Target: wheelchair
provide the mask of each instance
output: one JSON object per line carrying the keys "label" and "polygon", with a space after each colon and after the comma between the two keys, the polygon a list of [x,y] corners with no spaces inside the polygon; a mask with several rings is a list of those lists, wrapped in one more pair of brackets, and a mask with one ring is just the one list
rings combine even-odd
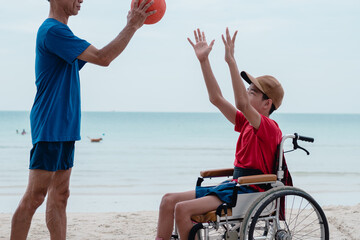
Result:
{"label": "wheelchair", "polygon": [[[298,188],[289,186],[285,186],[282,180],[284,180],[284,142],[289,139],[292,139],[293,149],[289,151],[299,149],[303,150],[309,155],[308,151],[298,145],[298,141],[314,142],[313,138],[301,136],[296,133],[294,134],[284,135],[278,149],[277,165],[278,165],[276,174],[265,174],[240,177],[234,191],[232,203],[230,204],[223,203],[214,211],[202,215],[192,216],[192,220],[194,224],[189,234],[189,240],[281,240],[301,240],[314,239],[329,240],[329,232],[328,223],[325,215],[319,204],[306,192]],[[222,169],[203,171],[201,172],[197,182],[197,186],[201,186],[202,182],[206,179],[221,177],[232,177],[233,173],[233,168],[229,169]],[[264,192],[259,192],[243,194],[237,194],[237,188],[246,185],[257,185],[259,184],[267,184],[270,189]],[[179,239],[175,224],[175,230],[171,239]]]}

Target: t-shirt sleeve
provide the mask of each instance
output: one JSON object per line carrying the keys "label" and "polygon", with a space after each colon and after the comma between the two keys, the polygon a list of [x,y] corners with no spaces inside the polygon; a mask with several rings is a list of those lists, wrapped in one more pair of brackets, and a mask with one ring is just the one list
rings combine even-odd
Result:
{"label": "t-shirt sleeve", "polygon": [[[256,130],[254,127],[254,132],[258,138],[264,140],[271,139],[275,137],[280,133],[281,136],[281,132],[276,122],[265,116],[261,115],[261,122],[259,127],[260,128]],[[242,129],[244,125],[247,120],[243,114],[239,111],[238,110],[236,114],[235,125],[235,131],[240,132],[241,132]]]}
{"label": "t-shirt sleeve", "polygon": [[74,35],[70,29],[66,26],[54,26],[48,30],[46,37],[45,44],[49,51],[55,54],[70,64],[85,50],[91,45],[85,40],[79,38]]}
{"label": "t-shirt sleeve", "polygon": [[243,114],[242,112],[238,111],[237,110],[235,121],[235,131],[240,132],[241,132],[241,130],[245,122],[246,120],[247,122],[247,120]]}
{"label": "t-shirt sleeve", "polygon": [[83,67],[87,62],[79,59],[78,61],[79,69],[80,71]]}
{"label": "t-shirt sleeve", "polygon": [[261,115],[261,122],[259,128],[256,133],[257,137],[263,140],[274,139],[275,137],[275,139],[279,136],[279,132],[281,136],[281,134],[280,130],[276,122],[265,116]]}

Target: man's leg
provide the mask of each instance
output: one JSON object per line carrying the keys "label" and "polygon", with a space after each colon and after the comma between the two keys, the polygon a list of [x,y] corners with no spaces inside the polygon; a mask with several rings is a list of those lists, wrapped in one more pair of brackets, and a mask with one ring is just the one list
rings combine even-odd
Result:
{"label": "man's leg", "polygon": [[179,231],[180,239],[188,239],[188,235],[193,225],[191,220],[191,216],[196,215],[203,214],[216,209],[223,202],[219,198],[213,195],[209,195],[201,198],[180,202],[176,204],[175,209],[175,220]]}
{"label": "man's leg", "polygon": [[46,210],[46,223],[50,233],[51,240],[65,240],[66,238],[67,219],[66,215],[66,211],[67,201],[70,195],[69,185],[70,181],[71,169],[67,170],[60,170],[56,172],[49,187],[48,194]]}
{"label": "man's leg", "polygon": [[187,200],[194,199],[195,197],[195,192],[194,190],[192,191],[177,193],[168,193],[163,196],[160,206],[159,212],[159,216],[157,230],[157,239],[170,239],[173,230],[174,216],[175,205],[179,202]]}
{"label": "man's leg", "polygon": [[29,180],[27,188],[25,194],[20,202],[18,207],[14,214],[12,220],[11,233],[10,240],[26,240],[30,227],[32,218],[36,210],[43,202],[47,193],[48,187],[55,172],[51,172],[42,170],[29,170]]}

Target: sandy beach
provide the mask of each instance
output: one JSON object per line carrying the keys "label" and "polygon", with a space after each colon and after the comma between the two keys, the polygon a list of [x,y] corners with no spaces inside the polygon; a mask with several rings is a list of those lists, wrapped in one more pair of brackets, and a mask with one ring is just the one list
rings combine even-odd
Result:
{"label": "sandy beach", "polygon": [[[156,234],[157,214],[156,210],[147,212],[113,213],[68,213],[68,234],[67,239],[76,240],[122,239],[153,240]],[[323,208],[328,219],[330,230],[330,239],[337,240],[360,240],[360,204],[353,206],[328,206]],[[46,227],[43,213],[36,213],[34,217],[28,239],[33,240],[40,240],[49,239],[49,234]],[[0,214],[0,239],[9,239],[11,214]]]}

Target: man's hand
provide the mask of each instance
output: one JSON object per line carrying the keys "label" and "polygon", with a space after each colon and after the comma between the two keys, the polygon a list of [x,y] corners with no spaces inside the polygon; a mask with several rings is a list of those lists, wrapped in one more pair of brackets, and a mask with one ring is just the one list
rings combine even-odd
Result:
{"label": "man's hand", "polygon": [[204,32],[201,33],[199,29],[196,30],[198,31],[194,30],[194,33],[196,44],[193,43],[190,39],[191,38],[187,38],[190,44],[191,44],[195,51],[195,53],[200,62],[206,61],[205,60],[209,57],[208,56],[211,51],[215,41],[213,39],[209,46],[208,44],[207,44]]}
{"label": "man's hand", "polygon": [[135,0],[133,3],[132,9],[128,12],[127,19],[127,25],[136,29],[136,30],[143,26],[144,23],[147,17],[157,12],[156,11],[156,10],[148,12],[147,11],[149,8],[154,2],[153,0],[147,3],[147,0],[143,0],[139,5],[139,0]]}
{"label": "man's hand", "polygon": [[226,28],[226,40],[223,34],[222,37],[222,39],[224,43],[225,47],[225,61],[228,63],[235,61],[234,54],[235,41],[236,37],[238,31],[235,32],[232,38],[230,36],[229,30],[230,29]]}

